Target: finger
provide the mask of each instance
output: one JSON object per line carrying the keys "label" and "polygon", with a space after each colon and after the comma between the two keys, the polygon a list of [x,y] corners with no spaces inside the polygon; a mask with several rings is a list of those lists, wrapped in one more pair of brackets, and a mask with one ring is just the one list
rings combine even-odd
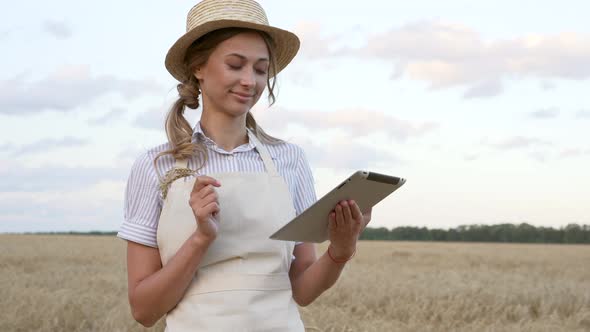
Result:
{"label": "finger", "polygon": [[203,198],[201,200],[203,206],[205,206],[210,203],[213,202],[218,203],[216,204],[220,205],[218,201],[218,195],[216,192],[212,192]]}
{"label": "finger", "polygon": [[344,219],[343,215],[342,208],[339,203],[338,205],[337,203],[336,210],[336,226],[339,228],[344,226]]}
{"label": "finger", "polygon": [[220,186],[220,183],[215,179],[211,177],[207,176],[198,176],[195,181],[192,191],[194,192],[198,192],[204,187],[208,185]]}
{"label": "finger", "polygon": [[202,188],[199,192],[199,198],[203,198],[207,196],[212,193],[214,193],[216,192],[213,185],[210,184]]}
{"label": "finger", "polygon": [[328,219],[328,227],[329,231],[331,231],[335,230],[336,227],[335,214],[334,212],[330,212]]}
{"label": "finger", "polygon": [[190,194],[190,198],[189,203],[192,201],[194,205],[195,201],[200,202],[206,197],[212,193],[217,193],[214,189],[213,185],[209,184],[201,189],[201,190],[197,192],[193,191]]}
{"label": "finger", "polygon": [[363,218],[363,216],[359,206],[358,206],[354,200],[352,200],[351,203],[351,210],[352,216],[354,220],[361,221]]}
{"label": "finger", "polygon": [[345,221],[346,221],[347,225],[351,226],[353,225],[355,221],[353,220],[350,205],[349,206],[348,202],[344,202],[343,213]]}
{"label": "finger", "polygon": [[215,213],[217,213],[221,210],[216,202],[212,202],[206,205],[202,208],[200,210],[199,216],[203,219],[205,220],[205,216],[206,217]]}
{"label": "finger", "polygon": [[336,218],[336,209],[334,208],[335,209],[331,211],[329,215],[329,219],[330,217],[333,221],[333,225],[335,230],[338,226]]}

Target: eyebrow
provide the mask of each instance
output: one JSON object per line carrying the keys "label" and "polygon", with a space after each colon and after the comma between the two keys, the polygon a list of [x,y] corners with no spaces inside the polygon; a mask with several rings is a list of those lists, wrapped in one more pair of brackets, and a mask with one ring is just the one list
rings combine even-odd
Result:
{"label": "eyebrow", "polygon": [[[247,58],[244,56],[240,54],[235,53],[231,53],[231,54],[226,55],[226,57],[231,56],[235,56],[241,58],[242,60],[246,60]],[[264,57],[258,59],[257,62],[262,61],[269,61],[268,58]]]}

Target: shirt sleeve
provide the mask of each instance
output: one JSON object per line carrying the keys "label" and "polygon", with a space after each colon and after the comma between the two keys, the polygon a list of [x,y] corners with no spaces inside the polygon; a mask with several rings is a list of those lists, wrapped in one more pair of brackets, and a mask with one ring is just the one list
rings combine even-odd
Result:
{"label": "shirt sleeve", "polygon": [[300,152],[297,165],[296,174],[295,203],[296,216],[300,214],[317,201],[315,189],[314,178],[304,150],[299,148]]}
{"label": "shirt sleeve", "polygon": [[[315,182],[311,168],[304,150],[299,146],[299,156],[297,161],[296,174],[296,182],[294,203],[296,212],[296,216],[300,214],[317,201],[317,198],[315,190]],[[296,245],[303,243],[301,242],[296,242]]]}
{"label": "shirt sleeve", "polygon": [[146,152],[137,158],[132,167],[127,182],[124,197],[124,220],[117,235],[120,238],[152,247],[157,248],[156,233],[158,220],[161,210],[161,201],[159,198],[159,193],[158,178],[152,161]]}

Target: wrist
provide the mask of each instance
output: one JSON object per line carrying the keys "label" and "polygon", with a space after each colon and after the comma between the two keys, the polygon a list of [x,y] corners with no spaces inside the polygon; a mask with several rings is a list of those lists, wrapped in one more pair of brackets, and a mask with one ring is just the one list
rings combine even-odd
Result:
{"label": "wrist", "polygon": [[345,249],[337,248],[335,247],[330,244],[327,249],[327,253],[331,260],[335,263],[344,263],[348,261],[353,258],[356,252],[356,248],[343,248]]}
{"label": "wrist", "polygon": [[205,235],[198,231],[196,231],[192,234],[191,238],[191,242],[193,246],[199,248],[206,249],[213,243],[215,239]]}

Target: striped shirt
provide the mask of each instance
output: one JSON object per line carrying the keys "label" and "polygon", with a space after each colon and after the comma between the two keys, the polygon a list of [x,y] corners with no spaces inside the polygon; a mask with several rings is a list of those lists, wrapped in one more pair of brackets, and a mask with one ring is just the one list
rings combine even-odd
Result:
{"label": "striped shirt", "polygon": [[[127,182],[124,197],[124,220],[117,235],[120,238],[152,247],[157,248],[156,233],[160,214],[163,204],[163,198],[159,186],[159,179],[153,164],[153,160],[158,153],[170,149],[170,143],[165,143],[149,149],[138,157],[132,166]],[[278,172],[287,183],[297,216],[317,201],[314,185],[314,181],[312,173],[303,149],[296,144],[286,142],[276,145],[264,144],[272,158]],[[209,156],[208,163],[198,171],[196,175],[203,175],[222,172],[266,172],[263,161],[259,156],[252,141],[237,147],[230,152],[223,150],[212,140],[204,134],[199,120],[194,128],[193,141],[201,140],[207,148]],[[161,177],[174,167],[175,160],[170,153],[159,158],[156,166]],[[195,157],[188,159],[188,167],[195,170],[202,162]]]}

